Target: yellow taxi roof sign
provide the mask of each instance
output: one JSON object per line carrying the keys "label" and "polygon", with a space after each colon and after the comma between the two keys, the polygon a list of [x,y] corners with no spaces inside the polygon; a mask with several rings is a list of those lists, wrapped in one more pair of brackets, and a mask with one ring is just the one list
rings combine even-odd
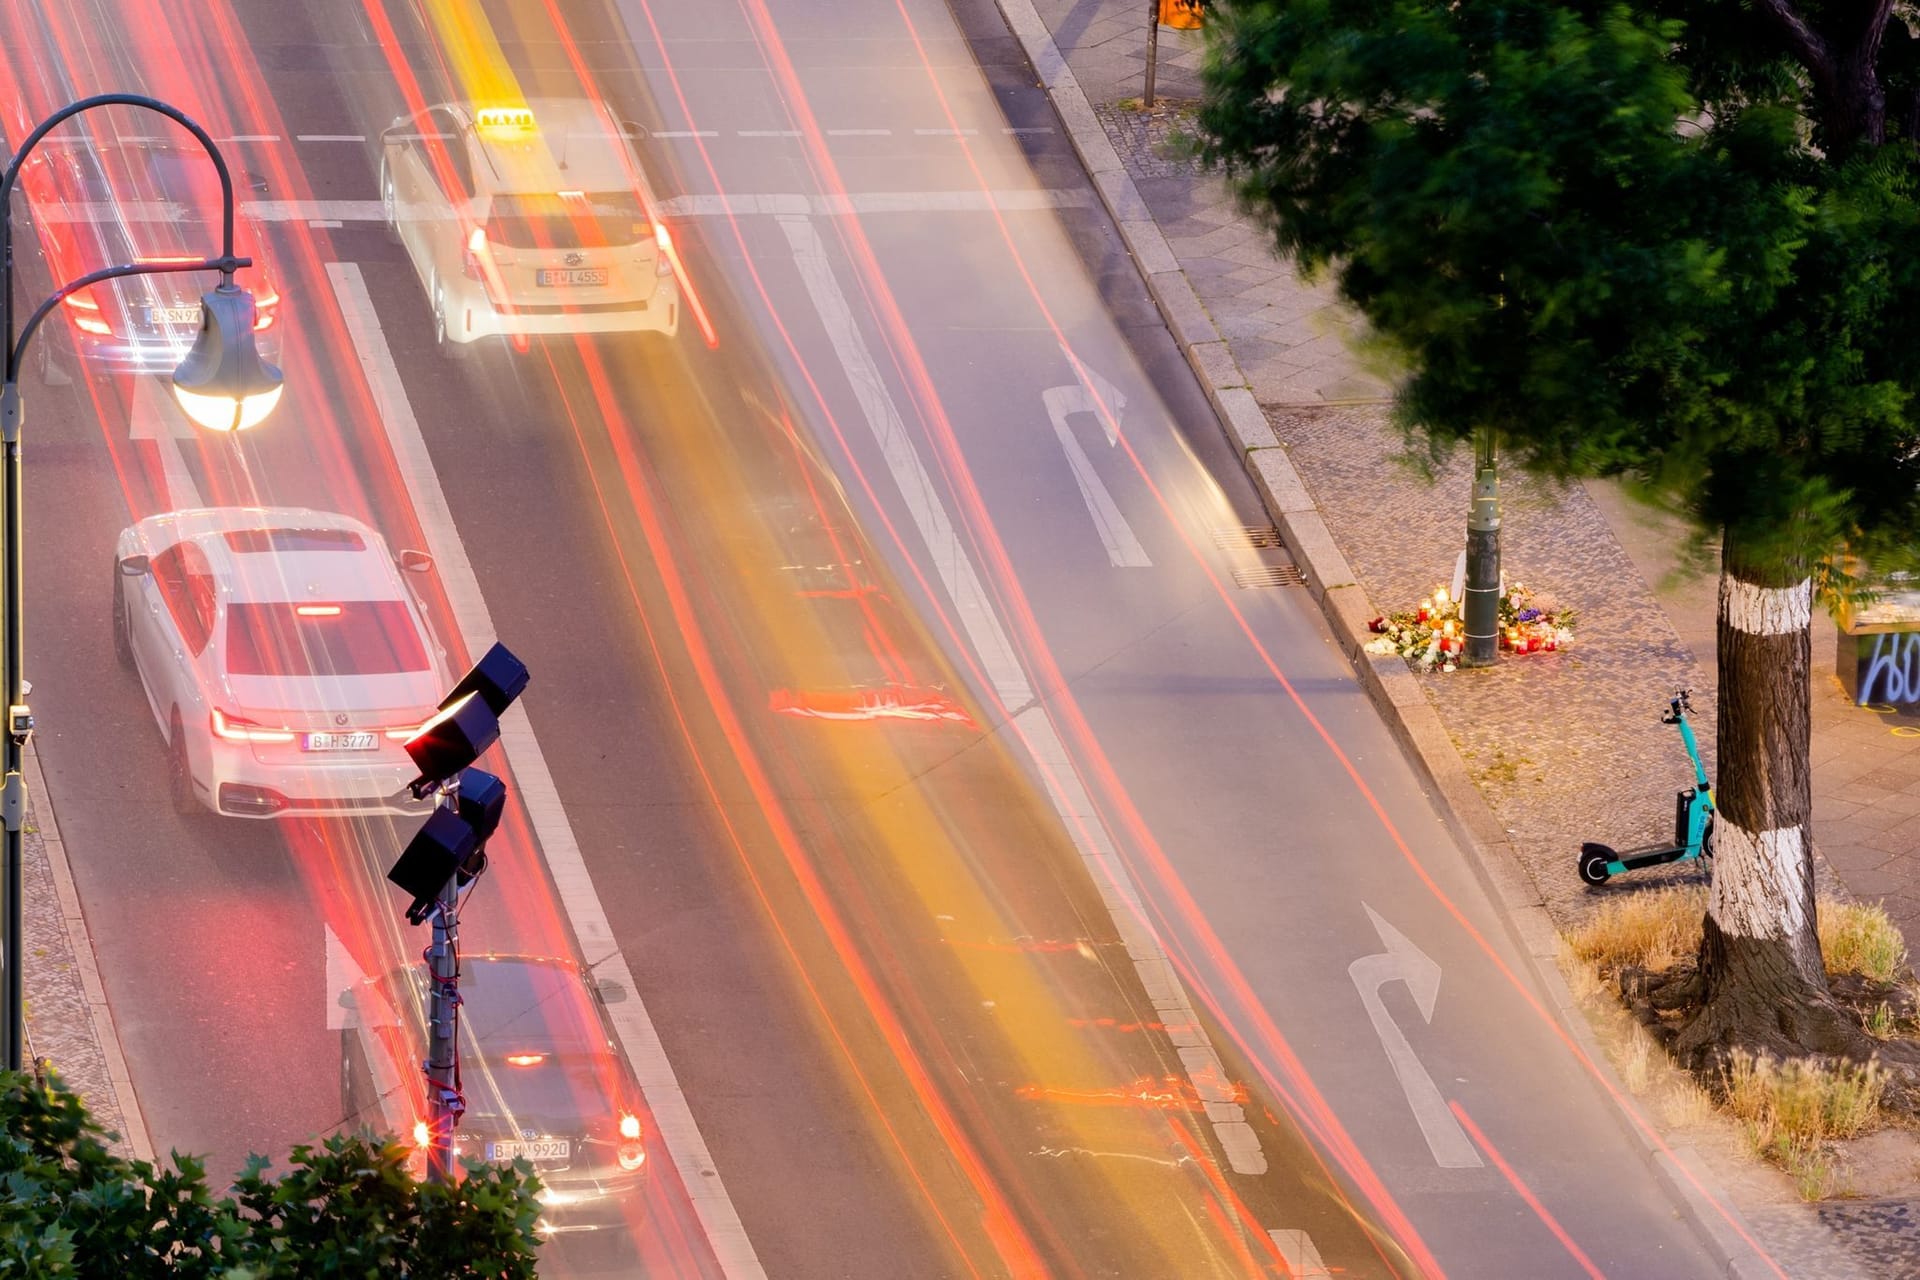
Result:
{"label": "yellow taxi roof sign", "polygon": [[494,107],[481,109],[476,112],[475,123],[480,130],[491,132],[527,132],[536,129],[535,117],[530,108]]}

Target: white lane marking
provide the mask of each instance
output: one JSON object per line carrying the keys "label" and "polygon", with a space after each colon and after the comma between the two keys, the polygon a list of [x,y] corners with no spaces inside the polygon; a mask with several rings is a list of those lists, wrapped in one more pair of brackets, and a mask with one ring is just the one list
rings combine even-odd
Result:
{"label": "white lane marking", "polygon": [[1295,1229],[1272,1229],[1269,1234],[1287,1265],[1290,1280],[1331,1280],[1333,1273],[1327,1266],[1306,1231]]}
{"label": "white lane marking", "polygon": [[737,136],[745,138],[797,138],[801,136],[800,131],[796,130],[738,130]]}
{"label": "white lane marking", "polygon": [[1055,131],[1049,125],[1039,127],[1011,127],[1003,129],[1003,133],[1010,135],[1030,135],[1051,134]]}
{"label": "white lane marking", "polygon": [[356,991],[366,977],[364,970],[360,967],[330,924],[323,923],[325,948],[325,978],[326,1026],[329,1031],[343,1030],[357,1025],[356,1013],[342,1001],[343,994]]}
{"label": "white lane marking", "polygon": [[162,395],[158,377],[135,377],[128,436],[135,440],[146,439],[154,442],[162,469],[163,509],[177,510],[201,507],[203,503],[186,462],[180,440],[193,438],[193,429],[170,396]]}
{"label": "white lane marking", "polygon": [[718,130],[657,130],[651,135],[656,138],[664,138],[677,139],[718,137]]}
{"label": "white lane marking", "polygon": [[[1073,413],[1093,414],[1102,423],[1110,448],[1117,439],[1115,423],[1125,398],[1110,386],[1100,402],[1083,383],[1048,388],[1042,394],[1043,402],[1078,487],[1114,567],[1149,567],[1153,564],[1078,441],[1068,420]],[[1108,412],[1100,412],[1103,401]]]}
{"label": "white lane marking", "polygon": [[1012,713],[1011,723],[1042,771],[1048,794],[1105,902],[1147,993],[1165,1024],[1232,1168],[1240,1174],[1261,1175],[1268,1166],[1255,1132],[1245,1120],[1220,1058],[1208,1040],[1168,956],[1147,918],[1137,890],[1049,717],[1033,700],[1032,689],[1014,648],[914,446],[829,263],[820,236],[806,218],[780,218],[804,282],[886,464],[998,700]]}
{"label": "white lane marking", "polygon": [[234,135],[234,136],[216,140],[223,143],[277,143],[283,141],[280,135]]}
{"label": "white lane marking", "polygon": [[[581,950],[581,958],[597,973],[625,987],[629,997],[605,1008],[654,1114],[655,1122],[723,1271],[730,1280],[765,1280],[766,1274],[750,1242],[641,998],[590,876],[524,707],[516,705],[502,721],[501,743],[511,765],[515,796],[527,813]],[[406,391],[357,264],[331,262],[327,272],[403,477],[469,653],[482,653],[497,635],[472,567],[461,542]]]}
{"label": "white lane marking", "polygon": [[1380,987],[1395,980],[1405,982],[1423,1019],[1430,1023],[1441,979],[1441,967],[1364,902],[1365,909],[1387,951],[1354,960],[1348,970],[1421,1130],[1437,1163],[1444,1168],[1478,1168],[1483,1162],[1448,1107],[1438,1088],[1382,1001]]}
{"label": "white lane marking", "polygon": [[917,128],[913,131],[916,136],[931,137],[940,136],[945,137],[978,136],[978,129],[930,128]]}
{"label": "white lane marking", "polygon": [[307,222],[307,226],[311,229],[338,229],[344,226],[344,221],[332,219],[312,219]]}
{"label": "white lane marking", "polygon": [[298,142],[348,143],[362,143],[366,141],[365,135],[296,134]]}
{"label": "white lane marking", "polygon": [[840,129],[829,129],[825,131],[828,136],[838,136],[842,137],[855,136],[891,136],[893,131],[887,128],[844,128]]}
{"label": "white lane marking", "polygon": [[[661,201],[662,211],[671,217],[721,217],[757,215],[808,214],[823,216],[965,212],[1020,212],[1091,207],[1095,198],[1086,191],[1050,189],[1010,189],[983,193],[976,189],[949,191],[864,192],[849,194],[750,193],[722,195],[683,195]],[[359,200],[258,200],[241,202],[241,213],[261,223],[295,222],[370,223],[385,220],[378,199]],[[182,206],[164,201],[99,201],[36,206],[35,214],[42,222],[68,224],[132,221],[168,222],[181,220],[188,213]]]}

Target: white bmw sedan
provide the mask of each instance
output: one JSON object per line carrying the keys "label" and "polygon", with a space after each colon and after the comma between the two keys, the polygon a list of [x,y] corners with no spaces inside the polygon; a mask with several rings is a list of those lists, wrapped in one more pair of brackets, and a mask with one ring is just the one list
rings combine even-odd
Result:
{"label": "white bmw sedan", "polygon": [[114,639],[118,660],[137,671],[168,748],[174,809],[258,818],[287,814],[420,814],[429,807],[406,790],[415,773],[401,744],[432,712],[452,682],[402,568],[425,571],[432,566],[423,552],[404,552],[397,563],[377,532],[349,517],[301,509],[218,508],[179,511],[146,518],[120,534],[114,560]]}

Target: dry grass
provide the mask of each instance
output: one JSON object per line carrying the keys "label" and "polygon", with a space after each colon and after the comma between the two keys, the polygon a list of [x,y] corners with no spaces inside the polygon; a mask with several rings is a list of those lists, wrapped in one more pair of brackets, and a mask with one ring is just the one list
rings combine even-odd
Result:
{"label": "dry grass", "polygon": [[1857,1137],[1878,1126],[1886,1076],[1875,1064],[1825,1067],[1803,1061],[1777,1062],[1736,1051],[1725,1077],[1725,1108],[1740,1121],[1751,1150],[1779,1165],[1794,1177],[1803,1199],[1818,1200],[1835,1193],[1836,1166],[1829,1143]]}
{"label": "dry grass", "polygon": [[1824,900],[1817,908],[1817,929],[1828,973],[1858,972],[1879,982],[1894,982],[1906,967],[1907,952],[1903,937],[1881,906],[1874,904],[1844,904]]}
{"label": "dry grass", "polygon": [[[1658,972],[1697,952],[1707,890],[1700,887],[1679,887],[1625,895],[1606,902],[1591,920],[1566,939],[1574,955],[1605,972],[1632,965]],[[1822,901],[1817,906],[1818,932],[1827,971],[1831,974],[1858,972],[1877,982],[1894,982],[1905,969],[1908,956],[1903,937],[1880,905]]]}
{"label": "dry grass", "polygon": [[1607,972],[1631,965],[1657,971],[1667,969],[1698,950],[1706,898],[1705,888],[1684,887],[1629,894],[1609,899],[1588,923],[1573,932],[1567,939],[1575,955]]}

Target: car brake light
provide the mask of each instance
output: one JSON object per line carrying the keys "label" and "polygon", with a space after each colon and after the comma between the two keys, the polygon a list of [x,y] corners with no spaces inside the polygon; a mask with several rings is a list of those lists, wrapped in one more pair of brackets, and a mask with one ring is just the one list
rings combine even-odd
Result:
{"label": "car brake light", "polygon": [[85,332],[101,335],[110,335],[111,326],[101,317],[99,303],[92,295],[90,289],[81,289],[66,296],[63,303],[74,311],[70,317],[76,326]]}
{"label": "car brake light", "polygon": [[463,273],[469,278],[484,282],[486,278],[486,256],[487,250],[486,227],[477,225],[469,235],[463,257]]}
{"label": "car brake light", "polygon": [[429,1145],[431,1137],[431,1128],[426,1120],[418,1120],[413,1127],[412,1134],[415,1145],[423,1148]]}
{"label": "car brake light", "polygon": [[294,741],[297,735],[290,730],[266,728],[251,720],[233,716],[216,707],[211,710],[211,723],[214,734],[223,740],[237,742],[288,743]]}
{"label": "car brake light", "polygon": [[278,294],[269,285],[265,292],[255,297],[256,316],[253,328],[256,332],[264,330],[272,326],[276,318],[275,308],[280,300]]}
{"label": "car brake light", "polygon": [[621,1116],[619,1124],[619,1132],[622,1137],[631,1140],[637,1140],[641,1135],[641,1126],[639,1118],[635,1114],[628,1113]]}
{"label": "car brake light", "polygon": [[543,1053],[522,1053],[507,1055],[506,1060],[509,1064],[517,1066],[535,1066],[544,1061],[547,1055]]}
{"label": "car brake light", "polygon": [[420,726],[415,725],[404,727],[386,729],[384,736],[389,740],[403,742],[410,739],[418,733]]}
{"label": "car brake light", "polygon": [[339,616],[342,611],[341,606],[336,604],[326,605],[304,604],[296,606],[295,612],[300,617],[328,617]]}
{"label": "car brake light", "polygon": [[673,274],[673,266],[671,258],[673,247],[669,231],[663,223],[655,222],[653,230],[657,253],[655,269],[657,276],[669,276]]}

